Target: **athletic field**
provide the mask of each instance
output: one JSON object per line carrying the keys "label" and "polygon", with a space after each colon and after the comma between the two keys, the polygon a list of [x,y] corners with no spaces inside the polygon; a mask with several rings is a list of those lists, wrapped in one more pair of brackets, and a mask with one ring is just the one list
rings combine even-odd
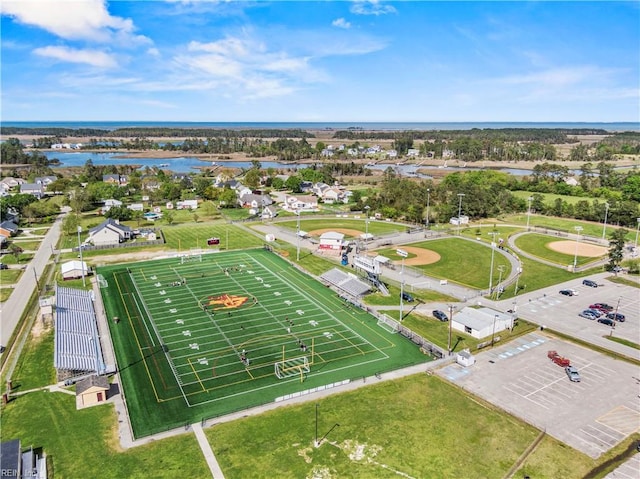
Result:
{"label": "athletic field", "polygon": [[375,318],[341,299],[335,292],[300,271],[271,251],[256,249],[141,262],[100,268],[102,293],[134,433],[137,437],[276,400],[290,394],[303,394],[313,388],[333,387],[341,382],[429,360],[409,341],[378,326]]}

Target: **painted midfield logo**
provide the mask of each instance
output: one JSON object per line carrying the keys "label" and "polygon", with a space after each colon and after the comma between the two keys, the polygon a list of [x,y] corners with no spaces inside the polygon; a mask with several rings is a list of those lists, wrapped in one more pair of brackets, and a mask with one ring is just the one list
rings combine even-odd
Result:
{"label": "painted midfield logo", "polygon": [[242,296],[225,294],[216,297],[210,296],[208,305],[214,307],[214,309],[224,309],[237,308],[241,306],[249,299],[247,296]]}

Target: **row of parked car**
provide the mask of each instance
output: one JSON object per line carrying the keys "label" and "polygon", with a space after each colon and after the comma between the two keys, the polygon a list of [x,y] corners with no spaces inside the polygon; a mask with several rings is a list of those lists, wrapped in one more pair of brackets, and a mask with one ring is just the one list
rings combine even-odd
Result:
{"label": "row of parked car", "polygon": [[615,327],[615,322],[624,322],[626,318],[624,314],[619,313],[611,306],[605,303],[594,303],[580,313],[579,316],[590,320],[596,320],[604,325]]}

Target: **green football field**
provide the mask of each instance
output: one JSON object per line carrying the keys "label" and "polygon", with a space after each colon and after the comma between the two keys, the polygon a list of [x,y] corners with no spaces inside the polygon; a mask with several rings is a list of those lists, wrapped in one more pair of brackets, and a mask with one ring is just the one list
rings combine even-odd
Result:
{"label": "green football field", "polygon": [[342,300],[335,292],[303,273],[275,254],[263,248],[142,262],[100,268],[98,272],[104,279],[102,292],[134,434],[139,437],[170,428],[319,389],[333,387],[343,382],[429,360],[411,341],[378,326],[374,317]]}

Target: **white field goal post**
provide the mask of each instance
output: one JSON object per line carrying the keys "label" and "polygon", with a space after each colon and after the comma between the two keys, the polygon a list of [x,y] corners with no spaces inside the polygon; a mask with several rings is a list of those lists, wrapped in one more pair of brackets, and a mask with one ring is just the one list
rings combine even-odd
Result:
{"label": "white field goal post", "polygon": [[387,331],[394,334],[399,332],[400,326],[398,321],[394,320],[387,315],[383,314],[378,316],[378,320],[377,325],[381,327]]}
{"label": "white field goal post", "polygon": [[301,376],[305,373],[310,373],[310,364],[307,356],[297,358],[276,362],[274,367],[276,375],[278,379],[283,379],[295,376]]}
{"label": "white field goal post", "polygon": [[99,285],[100,288],[106,288],[108,287],[108,283],[106,279],[105,279],[103,275],[99,274],[97,277],[97,281]]}
{"label": "white field goal post", "polygon": [[202,249],[198,248],[191,248],[190,252],[187,254],[181,256],[181,264],[184,264],[190,262],[201,262],[202,260]]}

